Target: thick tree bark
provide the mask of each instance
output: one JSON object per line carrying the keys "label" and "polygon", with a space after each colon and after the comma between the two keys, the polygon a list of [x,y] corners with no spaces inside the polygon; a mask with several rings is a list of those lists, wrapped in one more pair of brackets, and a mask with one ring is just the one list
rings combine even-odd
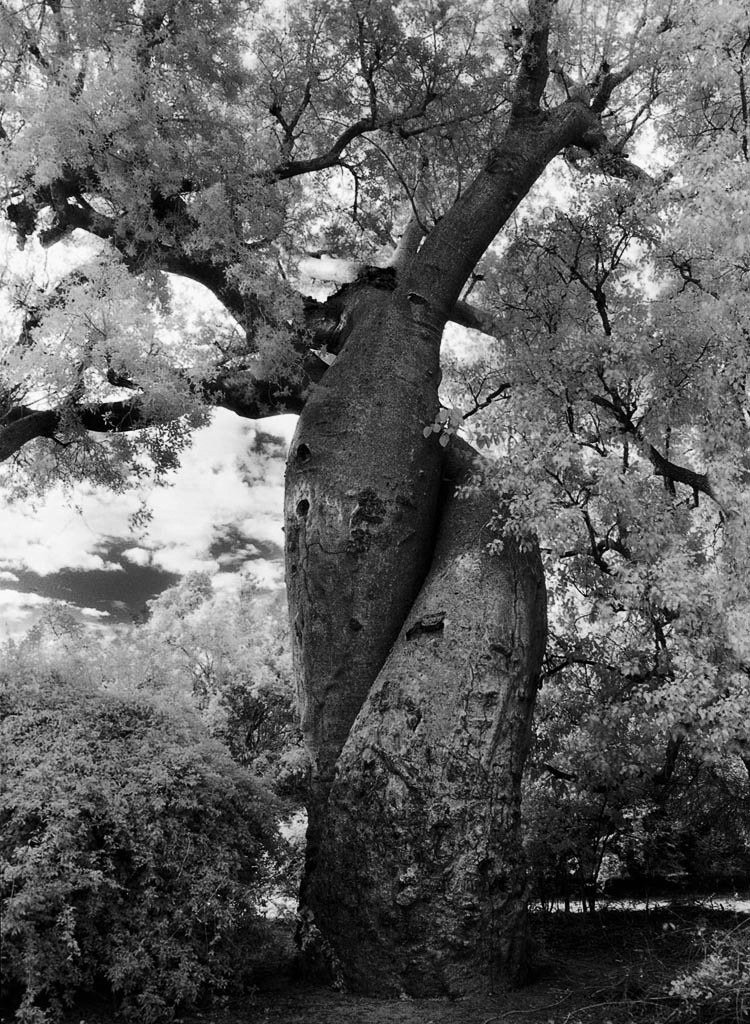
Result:
{"label": "thick tree bark", "polygon": [[[524,969],[525,879],[519,851],[520,785],[546,634],[546,603],[539,551],[507,542],[499,555],[488,550],[494,496],[482,489],[462,498],[450,489],[430,571],[393,648],[357,718],[338,762],[318,852],[318,869],[310,877],[305,895],[318,927],[329,940],[333,966],[352,987],[381,994],[456,995],[520,980]],[[459,485],[470,469],[471,450],[455,440],[447,463]]]}

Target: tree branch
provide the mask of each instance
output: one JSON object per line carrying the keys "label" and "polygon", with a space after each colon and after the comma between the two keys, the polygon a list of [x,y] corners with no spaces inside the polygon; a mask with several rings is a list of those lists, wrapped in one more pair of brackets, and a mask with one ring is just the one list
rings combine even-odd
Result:
{"label": "tree branch", "polygon": [[557,0],[530,0],[529,5],[530,24],[521,54],[520,66],[515,85],[514,96],[511,108],[511,119],[519,119],[536,115],[549,76],[548,43],[551,14]]}
{"label": "tree branch", "polygon": [[[59,440],[58,435],[72,425],[97,433],[123,433],[158,425],[160,421],[147,411],[139,395],[125,400],[103,402],[95,404],[68,403],[54,409],[37,410],[21,405],[11,407],[0,418],[0,462],[7,460],[33,440],[41,438]],[[306,387],[320,379],[327,368],[326,363],[311,352],[305,363],[306,370],[304,384],[280,380],[260,380],[245,371],[219,373],[212,379],[192,384],[190,390],[217,407],[227,409],[244,418],[257,419],[288,413],[299,413],[304,405]]]}
{"label": "tree branch", "polygon": [[[244,418],[257,419],[275,415],[302,412],[310,387],[321,381],[329,365],[314,350],[324,348],[334,352],[342,345],[345,305],[343,300],[335,296],[323,304],[311,299],[305,300],[305,330],[295,334],[293,344],[300,357],[292,376],[262,377],[262,372],[246,368],[220,369],[209,379],[185,382],[189,391],[209,403],[229,410]],[[92,432],[113,433],[142,429],[160,422],[147,412],[139,395],[124,400],[90,404],[73,396],[56,408],[39,410],[20,404],[7,406],[0,414],[0,462],[7,460],[29,442],[38,438],[56,439],[59,432],[70,422]],[[23,345],[32,342],[28,330],[40,322],[41,310],[33,308],[27,311],[21,330]],[[61,286],[57,285],[49,299],[51,304],[61,301]]]}
{"label": "tree branch", "polygon": [[339,165],[343,153],[354,140],[373,132],[396,129],[425,115],[429,106],[440,97],[427,91],[420,101],[412,107],[390,116],[378,117],[371,113],[348,126],[334,141],[328,150],[313,157],[283,163],[263,175],[272,181],[282,181],[306,174],[328,169]]}
{"label": "tree branch", "polygon": [[635,69],[631,65],[627,65],[616,73],[602,67],[600,78],[594,85],[596,90],[590,104],[591,110],[598,114],[602,114],[609,104],[613,91],[630,78],[634,73]]}
{"label": "tree branch", "polygon": [[614,402],[599,395],[592,395],[591,400],[595,405],[608,411],[620,425],[624,432],[634,437],[639,443],[646,456],[654,467],[655,475],[663,477],[667,485],[672,487],[676,484],[683,484],[693,491],[697,504],[697,494],[702,493],[709,497],[722,509],[723,505],[711,484],[707,473],[700,473],[675,463],[663,456],[654,445],[645,438],[640,428],[633,423],[629,414]]}
{"label": "tree branch", "polygon": [[0,428],[0,462],[4,461],[9,458],[29,442],[40,437],[53,438],[59,425],[60,417],[58,412],[54,410],[33,410],[24,406],[12,407],[4,418],[5,422]]}

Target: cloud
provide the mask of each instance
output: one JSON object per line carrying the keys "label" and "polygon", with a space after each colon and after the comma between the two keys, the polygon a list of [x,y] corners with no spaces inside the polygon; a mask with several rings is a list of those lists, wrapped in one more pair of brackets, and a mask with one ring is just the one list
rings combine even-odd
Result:
{"label": "cloud", "polygon": [[72,602],[32,592],[19,591],[13,588],[0,589],[0,638],[21,638],[40,617],[40,613],[48,606],[64,607],[78,619],[92,620],[97,627],[111,618],[109,612],[91,607],[80,607]]}
{"label": "cloud", "polygon": [[18,637],[24,634],[27,630],[38,617],[39,612],[46,606],[63,603],[39,594],[19,591],[12,588],[0,589],[0,636],[11,637]]}
{"label": "cloud", "polygon": [[152,560],[152,552],[147,549],[139,547],[126,548],[121,553],[121,557],[130,563],[141,566],[147,566],[151,564]]}
{"label": "cloud", "polygon": [[284,567],[282,561],[259,558],[244,563],[240,571],[232,572],[220,572],[213,576],[211,581],[213,589],[224,593],[236,593],[251,580],[257,584],[260,589],[273,590],[281,589],[284,583]]}
{"label": "cloud", "polygon": [[284,583],[284,564],[280,561],[273,561],[266,559],[255,559],[247,565],[246,570],[249,576],[255,579],[261,588],[273,589],[282,587]]}
{"label": "cloud", "polygon": [[12,588],[0,589],[0,606],[6,609],[12,614],[14,608],[26,609],[38,607],[54,603],[54,599],[38,594],[19,591]]}
{"label": "cloud", "polygon": [[110,616],[109,612],[93,608],[85,607],[76,607],[75,610],[81,615],[97,619],[102,619],[109,618]]}
{"label": "cloud", "polygon": [[30,517],[25,523],[20,524],[14,529],[15,524],[9,524],[9,530],[13,531],[15,541],[13,554],[9,553],[0,548],[0,563],[6,567],[2,578],[14,577],[14,573],[7,573],[7,567],[17,570],[26,570],[41,576],[52,575],[67,567],[83,571],[95,570],[116,572],[123,570],[120,565],[106,561],[99,555],[84,548],[90,539],[87,535],[82,545],[79,541],[80,531],[66,530],[64,534],[41,539],[38,533],[44,522],[44,516],[36,520]]}
{"label": "cloud", "polygon": [[[204,571],[214,576],[249,569],[267,586],[282,585],[281,562],[274,562],[274,554],[283,544],[283,453],[294,431],[296,417],[281,417],[257,423],[239,418],[224,410],[216,410],[210,425],[196,432],[192,447],[184,454],[181,467],[170,477],[169,486],[158,488],[144,486],[121,495],[91,485],[78,490],[73,501],[57,488],[34,507],[0,504],[4,527],[0,543],[0,578],[15,583],[17,573],[27,571],[46,577],[70,569],[81,571],[81,585],[66,579],[75,591],[64,595],[88,606],[84,575],[89,571],[128,572],[128,568],[151,568],[181,575],[191,571]],[[152,511],[151,521],[134,533],[130,528],[130,518],[145,498]]]}

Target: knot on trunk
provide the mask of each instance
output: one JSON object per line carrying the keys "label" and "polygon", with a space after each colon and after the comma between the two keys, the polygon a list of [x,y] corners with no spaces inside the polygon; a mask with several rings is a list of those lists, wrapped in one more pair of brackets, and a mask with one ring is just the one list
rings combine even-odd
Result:
{"label": "knot on trunk", "polygon": [[347,553],[354,555],[360,554],[369,550],[372,539],[371,527],[376,526],[384,521],[386,514],[386,508],[385,504],[372,489],[364,489],[357,494],[357,504],[350,518],[349,535],[347,546]]}

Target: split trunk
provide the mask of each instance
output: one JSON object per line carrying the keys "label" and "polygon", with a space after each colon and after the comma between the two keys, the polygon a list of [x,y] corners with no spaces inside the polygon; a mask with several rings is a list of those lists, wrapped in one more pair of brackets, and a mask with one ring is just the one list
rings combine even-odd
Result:
{"label": "split trunk", "polygon": [[480,485],[461,492],[471,476],[474,452],[454,437],[444,450],[435,434],[423,435],[438,413],[439,351],[444,324],[467,279],[499,230],[556,152],[589,136],[595,119],[588,107],[572,100],[545,114],[532,110],[512,119],[505,136],[487,164],[400,272],[372,273],[340,293],[344,345],[302,410],[287,466],[285,519],[287,584],[303,732],[312,761],[307,862],[301,897],[302,941],[323,954],[334,974],[358,991],[426,996],[485,990],[521,980],[524,968],[524,874],[518,849],[520,783],[545,639],[545,595],[539,550],[507,541],[500,552],[490,553],[494,495]]}

